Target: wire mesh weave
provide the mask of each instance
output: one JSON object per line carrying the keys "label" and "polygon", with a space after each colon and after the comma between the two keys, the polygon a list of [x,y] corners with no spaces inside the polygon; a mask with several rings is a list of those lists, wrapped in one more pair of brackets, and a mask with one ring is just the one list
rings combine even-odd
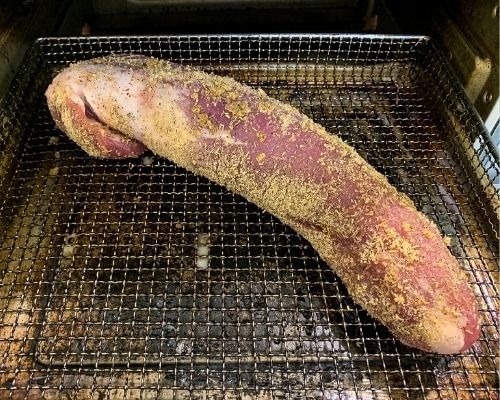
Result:
{"label": "wire mesh weave", "polygon": [[[498,266],[497,231],[498,193],[492,183],[500,177],[498,158],[478,119],[433,43],[424,37],[330,35],[246,36],[210,36],[47,38],[36,42],[0,110],[0,180],[0,398],[156,398],[203,399],[207,398],[450,399],[494,399],[499,377],[495,363],[499,334],[496,317],[499,297],[493,281]],[[451,240],[451,248],[466,271],[479,302],[482,325],[481,338],[471,351],[455,357],[426,354],[407,348],[353,303],[339,279],[299,235],[239,196],[150,154],[140,159],[114,161],[91,159],[54,127],[42,93],[56,72],[67,63],[110,53],[138,53],[165,58],[231,76],[295,106],[352,145],[399,189],[408,194]],[[209,249],[208,264],[198,262],[200,246]]]}

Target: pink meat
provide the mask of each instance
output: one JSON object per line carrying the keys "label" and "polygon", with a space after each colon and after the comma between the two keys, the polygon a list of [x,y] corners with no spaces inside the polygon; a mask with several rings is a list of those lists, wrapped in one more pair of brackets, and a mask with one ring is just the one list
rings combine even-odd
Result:
{"label": "pink meat", "polygon": [[198,174],[205,176],[239,194],[275,215],[305,237],[344,282],[354,300],[385,325],[404,343],[422,350],[443,353],[456,353],[468,349],[479,337],[479,321],[475,298],[456,259],[452,256],[434,224],[416,210],[412,202],[393,187],[349,146],[295,109],[232,80],[155,59],[132,56],[100,58],[72,65],[57,76],[46,92],[50,110],[58,126],[91,155],[98,157],[134,157],[147,148]]}

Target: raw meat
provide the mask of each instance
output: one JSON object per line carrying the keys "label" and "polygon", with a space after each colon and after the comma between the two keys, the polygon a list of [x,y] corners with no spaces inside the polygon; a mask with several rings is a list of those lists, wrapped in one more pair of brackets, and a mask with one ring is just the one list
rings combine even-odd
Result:
{"label": "raw meat", "polygon": [[409,198],[400,193],[350,147],[297,110],[233,80],[164,61],[140,56],[114,57],[90,60],[72,65],[58,75],[46,92],[49,107],[58,127],[65,132],[90,155],[105,158],[135,157],[148,149],[197,174],[203,175],[237,193],[271,213],[305,237],[344,282],[354,300],[385,325],[404,343],[422,350],[443,353],[456,353],[468,349],[479,337],[479,321],[475,297],[457,261],[451,254],[435,225],[417,210]]}

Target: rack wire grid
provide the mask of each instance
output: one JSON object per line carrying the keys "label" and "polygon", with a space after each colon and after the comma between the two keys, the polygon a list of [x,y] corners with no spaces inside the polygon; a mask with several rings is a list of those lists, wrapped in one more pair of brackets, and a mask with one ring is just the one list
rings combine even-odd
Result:
{"label": "rack wire grid", "polygon": [[[0,398],[171,399],[497,399],[498,368],[495,364],[499,335],[497,315],[499,297],[495,282],[498,266],[498,192],[493,184],[500,176],[498,156],[474,110],[433,42],[427,37],[332,35],[205,36],[42,38],[35,43],[1,107],[0,289]],[[55,73],[71,62],[112,53],[136,53],[168,59],[233,77],[293,105],[356,148],[359,153],[411,199],[451,240],[451,248],[466,272],[479,303],[482,325],[480,339],[469,352],[454,356],[427,354],[404,346],[353,302],[341,282],[304,239],[266,212],[221,187],[151,154],[132,160],[100,160],[89,157],[54,126],[42,94]],[[199,246],[209,251],[208,262],[199,262]]]}

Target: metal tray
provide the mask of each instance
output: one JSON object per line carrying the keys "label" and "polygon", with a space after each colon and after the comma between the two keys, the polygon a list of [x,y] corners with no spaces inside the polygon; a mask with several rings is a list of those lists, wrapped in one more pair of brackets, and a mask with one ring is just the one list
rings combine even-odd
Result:
{"label": "metal tray", "polygon": [[[460,399],[491,399],[496,395],[499,371],[495,365],[499,336],[496,314],[500,295],[494,285],[498,262],[498,192],[492,183],[500,177],[499,158],[478,118],[433,42],[426,37],[333,35],[248,35],[234,36],[99,37],[47,38],[37,40],[0,109],[0,387],[0,398],[183,398]],[[136,160],[98,160],[87,156],[53,125],[42,94],[55,73],[70,62],[112,53],[138,53],[165,58],[233,77],[293,105],[348,142],[439,225],[468,276],[479,301],[482,324],[481,338],[471,351],[457,356],[428,355],[405,346],[352,302],[341,282],[302,238],[268,214],[221,187],[150,154]],[[210,248],[209,265],[196,262],[199,243]]]}

